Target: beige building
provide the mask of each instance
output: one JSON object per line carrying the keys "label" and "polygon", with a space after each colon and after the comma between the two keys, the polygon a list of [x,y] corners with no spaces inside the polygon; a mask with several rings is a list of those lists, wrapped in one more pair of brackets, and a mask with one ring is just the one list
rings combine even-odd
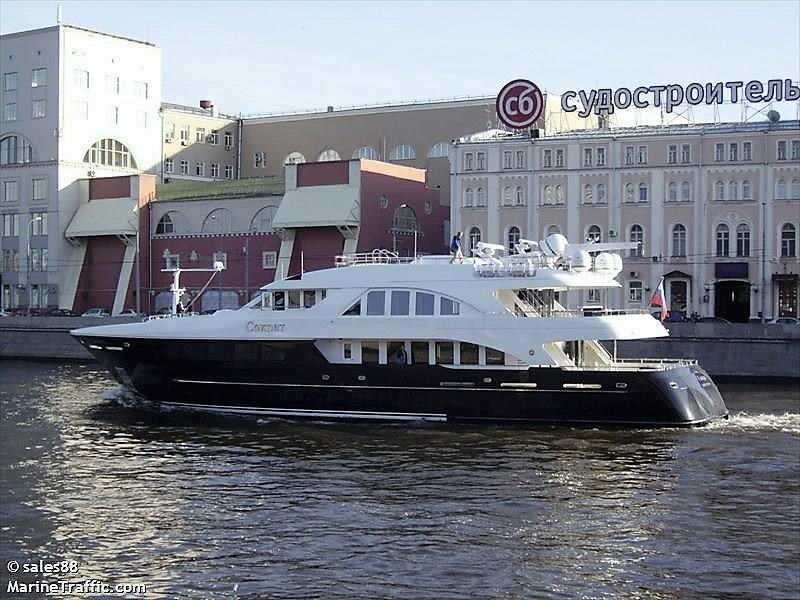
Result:
{"label": "beige building", "polygon": [[[623,288],[615,299],[630,308],[646,308],[653,290],[663,276],[669,305],[673,310],[740,321],[763,316],[798,316],[798,234],[800,230],[800,125],[797,121],[596,130],[550,135],[535,139],[519,135],[504,134],[463,138],[455,144],[450,156],[453,167],[451,217],[453,230],[463,230],[473,246],[478,240],[501,241],[509,247],[519,237],[538,240],[553,232],[563,233],[570,240],[637,241],[641,247],[625,258],[625,270],[620,277]],[[594,292],[571,300],[574,305],[602,300]]]}

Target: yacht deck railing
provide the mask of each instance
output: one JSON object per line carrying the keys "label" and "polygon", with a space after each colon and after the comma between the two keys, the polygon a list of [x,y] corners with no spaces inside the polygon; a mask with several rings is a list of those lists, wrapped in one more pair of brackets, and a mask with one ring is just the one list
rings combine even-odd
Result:
{"label": "yacht deck railing", "polygon": [[381,249],[377,249],[368,252],[339,255],[335,256],[335,267],[343,267],[359,265],[376,264],[394,264],[402,262],[401,258],[397,252]]}

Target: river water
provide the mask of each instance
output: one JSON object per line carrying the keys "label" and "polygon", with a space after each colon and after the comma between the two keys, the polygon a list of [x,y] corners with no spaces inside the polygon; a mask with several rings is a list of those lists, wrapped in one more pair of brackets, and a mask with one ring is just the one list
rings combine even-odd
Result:
{"label": "river water", "polygon": [[[165,412],[125,399],[98,365],[0,361],[0,464],[0,597],[36,598],[44,594],[19,592],[43,583],[96,581],[134,592],[117,596],[86,593],[100,588],[64,587],[58,598],[340,598],[344,599],[581,598],[800,598],[800,394],[796,385],[734,384],[721,386],[733,418],[702,429],[626,431],[308,424],[238,420]],[[68,574],[40,573],[63,560]]]}

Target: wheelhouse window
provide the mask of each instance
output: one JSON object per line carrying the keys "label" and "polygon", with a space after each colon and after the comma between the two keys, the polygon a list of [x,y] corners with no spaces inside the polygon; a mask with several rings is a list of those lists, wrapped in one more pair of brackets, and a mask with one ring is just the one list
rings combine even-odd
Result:
{"label": "wheelhouse window", "polygon": [[458,315],[460,310],[460,305],[458,302],[445,297],[441,297],[440,302],[440,315]]}
{"label": "wheelhouse window", "polygon": [[433,294],[422,292],[415,292],[415,315],[429,316],[434,314],[434,298]]}
{"label": "wheelhouse window", "polygon": [[368,292],[367,297],[367,315],[374,316],[381,316],[385,314],[385,291],[378,290]]}
{"label": "wheelhouse window", "polygon": [[390,314],[394,316],[404,316],[409,315],[410,293],[409,291],[401,290],[393,290],[391,293],[391,297]]}

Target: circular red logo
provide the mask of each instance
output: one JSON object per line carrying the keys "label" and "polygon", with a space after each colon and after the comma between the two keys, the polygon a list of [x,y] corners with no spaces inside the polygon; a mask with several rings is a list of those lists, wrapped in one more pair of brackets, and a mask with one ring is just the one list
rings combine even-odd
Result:
{"label": "circular red logo", "polygon": [[517,79],[508,83],[501,89],[496,101],[496,108],[498,116],[503,123],[509,127],[517,129],[529,128],[540,117],[544,109],[544,100],[542,92],[534,83],[525,79]]}

